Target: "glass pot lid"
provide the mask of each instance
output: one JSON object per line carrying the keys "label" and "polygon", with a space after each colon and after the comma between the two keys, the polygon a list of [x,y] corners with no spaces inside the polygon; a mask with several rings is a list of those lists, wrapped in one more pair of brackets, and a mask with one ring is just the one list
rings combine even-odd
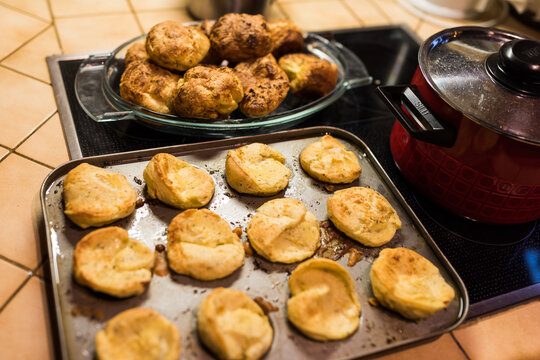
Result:
{"label": "glass pot lid", "polygon": [[422,45],[419,54],[419,66],[426,80],[438,95],[452,107],[474,121],[497,132],[531,144],[540,145],[540,43],[519,35],[497,29],[480,27],[459,27],[444,30],[431,36]]}

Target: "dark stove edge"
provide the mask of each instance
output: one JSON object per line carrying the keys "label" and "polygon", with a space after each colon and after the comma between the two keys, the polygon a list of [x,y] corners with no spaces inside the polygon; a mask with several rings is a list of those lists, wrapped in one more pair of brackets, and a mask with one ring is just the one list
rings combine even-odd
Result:
{"label": "dark stove edge", "polygon": [[534,298],[540,296],[540,282],[523,288],[498,296],[475,303],[470,304],[466,319],[469,320],[493,312],[505,311],[507,307],[521,303]]}

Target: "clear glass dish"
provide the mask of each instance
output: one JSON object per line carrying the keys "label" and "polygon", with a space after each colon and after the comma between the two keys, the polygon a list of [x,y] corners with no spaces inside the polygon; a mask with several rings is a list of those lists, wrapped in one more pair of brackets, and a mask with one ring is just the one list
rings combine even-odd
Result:
{"label": "clear glass dish", "polygon": [[112,52],[107,54],[91,55],[81,64],[75,79],[75,93],[82,108],[95,122],[137,121],[160,131],[185,135],[224,137],[264,133],[289,127],[331,104],[349,89],[370,84],[372,80],[361,60],[352,52],[339,43],[331,41],[312,33],[308,33],[305,40],[305,52],[313,54],[336,64],[338,68],[338,81],[334,90],[325,96],[314,100],[300,99],[290,93],[282,104],[274,111],[266,116],[255,118],[247,118],[238,110],[232,113],[230,118],[223,120],[186,118],[174,115],[158,113],[131,103],[122,98],[119,93],[119,83],[124,67],[124,56],[126,51],[133,43],[144,42],[146,35],[142,35],[123,44]]}

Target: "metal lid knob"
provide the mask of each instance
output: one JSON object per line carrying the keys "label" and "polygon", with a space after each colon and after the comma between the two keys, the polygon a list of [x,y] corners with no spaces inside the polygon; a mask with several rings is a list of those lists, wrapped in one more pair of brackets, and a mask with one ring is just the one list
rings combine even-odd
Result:
{"label": "metal lid knob", "polygon": [[523,94],[534,96],[540,96],[540,42],[531,40],[514,40],[506,43],[500,48],[499,52],[491,55],[487,58],[486,65],[488,72],[494,80],[505,87]]}

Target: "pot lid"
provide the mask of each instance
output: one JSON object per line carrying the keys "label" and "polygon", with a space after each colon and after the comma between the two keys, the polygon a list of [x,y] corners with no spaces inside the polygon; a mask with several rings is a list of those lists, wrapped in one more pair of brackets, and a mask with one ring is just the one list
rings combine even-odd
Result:
{"label": "pot lid", "polygon": [[497,29],[480,27],[459,27],[444,30],[428,38],[423,44],[419,53],[419,64],[424,77],[437,94],[451,106],[474,121],[497,132],[525,142],[540,145],[540,43],[519,35]]}

